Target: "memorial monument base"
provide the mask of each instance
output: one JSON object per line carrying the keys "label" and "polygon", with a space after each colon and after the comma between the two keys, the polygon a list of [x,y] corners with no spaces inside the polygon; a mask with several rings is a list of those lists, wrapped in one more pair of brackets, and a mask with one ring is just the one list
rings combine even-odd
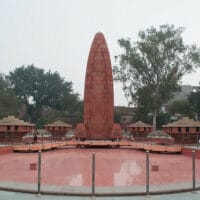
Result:
{"label": "memorial monument base", "polygon": [[[81,141],[88,140],[107,140],[120,141],[122,137],[122,130],[120,125],[116,123],[114,124],[112,128],[111,133],[107,133],[103,134],[100,136],[98,136],[95,134],[90,133],[87,129],[83,123],[79,123],[76,128],[75,135],[75,139],[78,140],[83,140]],[[106,135],[107,137],[104,136]]]}

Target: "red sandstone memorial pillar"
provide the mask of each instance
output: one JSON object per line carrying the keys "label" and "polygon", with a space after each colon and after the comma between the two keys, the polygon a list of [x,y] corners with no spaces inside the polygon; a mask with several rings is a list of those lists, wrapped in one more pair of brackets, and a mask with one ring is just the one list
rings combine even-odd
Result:
{"label": "red sandstone memorial pillar", "polygon": [[89,54],[85,79],[84,104],[84,123],[77,125],[76,132],[76,138],[83,139],[121,139],[121,128],[119,124],[114,124],[113,116],[114,114],[114,103],[113,84],[112,71],[110,57],[107,45],[104,37],[102,33],[97,33],[94,38]]}

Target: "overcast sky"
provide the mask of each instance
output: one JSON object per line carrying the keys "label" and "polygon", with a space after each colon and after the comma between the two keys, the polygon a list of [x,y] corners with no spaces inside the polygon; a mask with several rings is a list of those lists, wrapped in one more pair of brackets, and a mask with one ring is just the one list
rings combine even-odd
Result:
{"label": "overcast sky", "polygon": [[[85,73],[89,50],[94,36],[96,32],[102,32],[106,38],[111,57],[112,64],[114,64],[114,56],[120,53],[120,49],[116,41],[121,37],[127,38],[136,39],[138,31],[143,30],[152,26],[158,26],[164,24],[173,24],[177,27],[182,26],[186,28],[183,35],[185,43],[190,44],[195,43],[200,46],[200,0],[0,0],[0,73],[7,74],[19,66],[33,64],[46,70],[57,71],[68,81],[72,81],[74,90],[80,94],[83,99]],[[115,105],[127,105],[120,84],[114,83],[115,101]],[[193,73],[183,78],[182,83],[187,84],[198,85],[200,81],[200,69]]]}

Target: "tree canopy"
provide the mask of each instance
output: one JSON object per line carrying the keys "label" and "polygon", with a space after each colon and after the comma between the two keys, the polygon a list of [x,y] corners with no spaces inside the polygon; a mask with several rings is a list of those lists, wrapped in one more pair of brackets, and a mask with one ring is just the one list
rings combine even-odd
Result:
{"label": "tree canopy", "polygon": [[20,102],[13,92],[10,88],[9,86],[9,82],[5,79],[4,75],[0,74],[0,118],[1,118],[8,115],[18,115],[19,113],[19,109],[21,104]]}
{"label": "tree canopy", "polygon": [[125,95],[130,103],[140,107],[153,114],[153,126],[156,127],[156,115],[160,112],[161,106],[169,100],[173,96],[173,92],[177,91],[179,87],[178,84],[184,74],[191,72],[194,68],[199,66],[200,62],[200,49],[195,45],[185,45],[181,36],[184,30],[182,27],[176,28],[172,25],[162,25],[157,30],[154,26],[143,31],[139,31],[137,41],[132,43],[130,38],[126,39],[118,39],[119,46],[125,51],[119,55],[115,56],[116,60],[116,64],[113,68],[114,79],[121,82],[123,84],[123,88]]}
{"label": "tree canopy", "polygon": [[168,106],[168,110],[167,108],[168,111],[171,115],[180,114],[183,116],[187,116],[191,118],[195,117],[194,116],[194,113],[192,107],[192,106],[188,100],[175,100],[171,102],[170,102]]}
{"label": "tree canopy", "polygon": [[30,65],[26,67],[24,66],[17,68],[8,75],[7,78],[10,81],[11,87],[16,95],[27,107],[28,112],[31,118],[34,122],[41,117],[41,113],[44,108],[51,108],[70,113],[76,112],[81,110],[81,102],[78,94],[74,93],[72,87],[72,82],[65,81],[58,72],[50,72],[52,71],[45,72],[44,69],[39,68],[33,65]]}
{"label": "tree canopy", "polygon": [[188,96],[188,100],[190,103],[192,108],[195,113],[198,120],[200,120],[200,91],[196,91],[198,92],[193,92]]}

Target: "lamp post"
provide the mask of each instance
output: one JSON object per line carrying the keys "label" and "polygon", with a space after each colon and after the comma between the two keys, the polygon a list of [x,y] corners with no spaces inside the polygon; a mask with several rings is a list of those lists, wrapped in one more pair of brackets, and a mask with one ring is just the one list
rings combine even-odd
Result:
{"label": "lamp post", "polygon": [[146,154],[146,194],[149,194],[149,152],[147,149]]}

